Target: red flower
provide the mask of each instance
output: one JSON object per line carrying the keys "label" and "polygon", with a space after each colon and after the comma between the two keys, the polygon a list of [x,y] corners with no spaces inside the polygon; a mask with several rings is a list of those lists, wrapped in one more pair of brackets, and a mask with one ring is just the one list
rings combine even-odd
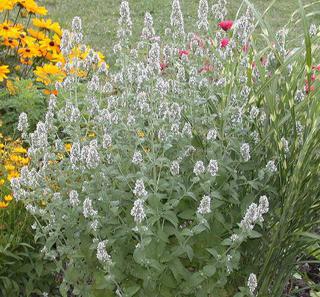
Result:
{"label": "red flower", "polygon": [[315,81],[316,80],[316,76],[317,75],[313,74],[311,76],[311,81]]}
{"label": "red flower", "polygon": [[160,63],[160,67],[161,71],[168,67],[168,64],[164,63]]}
{"label": "red flower", "polygon": [[229,44],[229,39],[227,38],[223,38],[221,41],[220,45],[223,49],[224,48]]}
{"label": "red flower", "polygon": [[189,50],[179,50],[179,52],[178,53],[180,58],[184,55],[188,56],[190,52]]}
{"label": "red flower", "polygon": [[220,28],[224,30],[225,31],[227,31],[231,29],[233,25],[233,21],[231,20],[226,20],[224,21],[223,21],[218,24]]}

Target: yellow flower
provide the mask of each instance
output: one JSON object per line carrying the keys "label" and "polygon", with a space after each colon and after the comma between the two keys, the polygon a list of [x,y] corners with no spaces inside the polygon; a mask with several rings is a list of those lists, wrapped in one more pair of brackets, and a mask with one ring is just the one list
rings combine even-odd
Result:
{"label": "yellow flower", "polygon": [[41,56],[41,55],[38,48],[34,46],[29,46],[31,47],[24,47],[19,49],[18,52],[19,54],[22,59],[32,59],[32,58]]}
{"label": "yellow flower", "polygon": [[1,201],[0,202],[0,209],[2,209],[7,208],[9,204],[7,202]]}
{"label": "yellow flower", "polygon": [[46,19],[38,19],[36,18],[31,21],[33,21],[33,25],[36,27],[47,30],[54,32],[58,35],[60,36],[62,35],[62,31],[60,26],[59,23],[55,22],[51,22],[53,21],[50,19],[44,20]]}
{"label": "yellow flower", "polygon": [[47,9],[44,7],[38,6],[36,2],[33,0],[18,0],[17,2],[29,12],[29,13],[33,14],[46,15],[47,13]]}
{"label": "yellow flower", "polygon": [[2,177],[0,180],[0,186],[3,186],[5,182],[5,181]]}
{"label": "yellow flower", "polygon": [[29,158],[22,158],[20,161],[21,165],[23,165],[24,166],[29,164],[30,160]]}
{"label": "yellow flower", "polygon": [[10,179],[16,178],[20,176],[19,172],[15,170],[16,171],[10,171],[7,178],[10,182],[12,180]]}
{"label": "yellow flower", "polygon": [[8,202],[12,201],[13,200],[13,196],[11,195],[6,195],[4,198],[5,201]]}
{"label": "yellow flower", "polygon": [[28,30],[29,35],[38,40],[42,40],[46,38],[46,36],[43,32],[30,28]]}
{"label": "yellow flower", "polygon": [[139,130],[138,129],[137,134],[139,138],[144,138],[145,137],[145,133],[141,130]]}
{"label": "yellow flower", "polygon": [[14,26],[13,27],[11,22],[5,22],[1,24],[0,25],[0,36],[2,36],[4,38],[18,38],[20,33],[19,31],[20,31],[18,27]]}
{"label": "yellow flower", "polygon": [[143,149],[145,153],[149,153],[151,151],[149,147],[143,147]]}
{"label": "yellow flower", "polygon": [[64,64],[65,64],[65,59],[61,52],[57,53],[52,53],[50,57],[50,61],[55,63],[60,62]]}
{"label": "yellow flower", "polygon": [[60,153],[57,154],[57,159],[60,160],[62,160],[64,157],[64,155]]}
{"label": "yellow flower", "polygon": [[11,171],[15,170],[15,166],[11,165],[12,164],[8,164],[4,166],[7,171]]}
{"label": "yellow flower", "polygon": [[0,3],[0,12],[2,12],[4,10],[11,10],[13,9],[16,2],[15,0],[1,0]]}
{"label": "yellow flower", "polygon": [[1,82],[6,78],[7,78],[6,74],[10,73],[9,69],[7,68],[10,66],[6,65],[2,65],[1,67],[0,65],[0,82]]}
{"label": "yellow flower", "polygon": [[20,153],[24,154],[27,153],[27,150],[21,146],[17,146],[19,147],[15,147],[12,151],[14,153]]}
{"label": "yellow flower", "polygon": [[18,40],[10,38],[5,38],[3,44],[8,47],[13,48],[15,48],[19,46],[19,44]]}
{"label": "yellow flower", "polygon": [[54,35],[52,39],[47,38],[45,39],[40,41],[40,46],[41,50],[50,51],[56,54],[60,52],[60,38],[56,35]]}
{"label": "yellow flower", "polygon": [[18,90],[19,89],[15,86],[13,81],[11,80],[7,80],[6,83],[6,87],[10,95],[16,95]]}
{"label": "yellow flower", "polygon": [[28,58],[20,58],[20,62],[25,65],[32,65],[33,63],[32,59]]}
{"label": "yellow flower", "polygon": [[32,37],[27,35],[25,32],[21,32],[19,35],[19,38],[23,47],[33,47],[37,46],[35,44],[36,39]]}
{"label": "yellow flower", "polygon": [[56,81],[62,81],[65,76],[65,73],[57,66],[53,64],[46,64],[43,66],[37,66],[35,71],[34,72],[38,78],[35,80],[43,83],[46,85],[48,85]]}
{"label": "yellow flower", "polygon": [[64,146],[66,151],[69,152],[71,151],[72,145],[71,143],[66,143]]}

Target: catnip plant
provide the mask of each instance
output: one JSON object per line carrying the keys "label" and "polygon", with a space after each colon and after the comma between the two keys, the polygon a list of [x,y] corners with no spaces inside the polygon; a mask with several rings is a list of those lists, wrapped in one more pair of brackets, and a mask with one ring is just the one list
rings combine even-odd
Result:
{"label": "catnip plant", "polygon": [[[285,260],[289,247],[293,246],[288,238],[287,247],[283,246],[285,221],[299,205],[297,195],[304,195],[303,188],[296,195],[290,187],[310,175],[300,170],[301,179],[297,179],[295,165],[300,166],[308,151],[308,162],[316,166],[315,160],[319,160],[314,141],[319,138],[318,119],[311,109],[316,107],[310,79],[307,91],[305,81],[305,62],[301,57],[307,51],[303,45],[291,52],[283,38],[261,51],[254,44],[256,22],[264,24],[251,4],[240,10],[235,21],[226,20],[228,13],[225,1],[219,1],[210,9],[207,0],[199,0],[198,22],[194,32],[186,32],[179,0],[173,0],[169,26],[160,36],[155,30],[151,13],[146,12],[140,41],[135,45],[131,40],[133,22],[128,1],[121,1],[118,38],[113,50],[116,63],[108,70],[103,62],[86,83],[77,74],[99,63],[99,56],[92,51],[84,62],[76,59],[68,60],[63,70],[68,74],[64,81],[56,83],[58,96],[51,95],[46,115],[33,132],[28,130],[27,114],[21,114],[18,127],[29,146],[30,165],[21,169],[21,177],[11,180],[15,198],[23,201],[28,211],[34,216],[36,237],[46,239],[42,254],[56,264],[57,270],[63,277],[60,287],[61,296],[149,296],[267,296],[279,296],[269,265],[279,242],[279,252]],[[66,56],[73,45],[82,46],[81,20],[77,17],[73,20],[72,32],[64,31],[61,46]],[[306,211],[313,209],[309,217],[301,216],[297,230],[310,231],[311,225],[305,225],[315,217],[317,190],[312,188],[306,199]],[[289,267],[279,286],[281,291],[290,272]],[[308,105],[309,121],[304,117]]]}

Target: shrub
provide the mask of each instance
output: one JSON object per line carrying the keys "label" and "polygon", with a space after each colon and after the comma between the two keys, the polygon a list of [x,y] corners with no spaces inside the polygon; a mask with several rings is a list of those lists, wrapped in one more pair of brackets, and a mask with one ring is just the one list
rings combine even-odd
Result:
{"label": "shrub", "polygon": [[[208,2],[200,0],[198,28],[195,33],[185,33],[179,0],[172,0],[171,26],[161,38],[155,34],[151,15],[147,12],[140,42],[135,47],[130,41],[132,22],[127,0],[121,2],[118,36],[119,40],[114,49],[117,62],[107,77],[105,68],[100,68],[86,85],[87,95],[83,95],[83,86],[77,72],[71,71],[68,57],[64,70],[68,75],[63,82],[57,83],[58,97],[51,95],[45,120],[38,123],[35,131],[28,135],[27,114],[21,114],[18,127],[29,144],[30,166],[22,168],[21,177],[11,180],[15,198],[24,202],[27,210],[36,217],[36,237],[46,239],[43,252],[56,263],[57,270],[64,276],[60,291],[63,297],[72,292],[75,296],[253,296],[280,296],[297,263],[297,257],[308,246],[317,243],[318,237],[312,234],[319,212],[319,144],[320,137],[317,67],[312,68],[312,61],[318,59],[316,51],[318,43],[317,28],[311,30],[300,8],[305,30],[304,45],[286,43],[286,29],[274,34],[250,2],[245,13],[240,8],[237,20],[225,22],[227,13],[223,0],[213,7],[214,23],[208,22]],[[255,47],[257,27],[265,41],[263,49]],[[65,35],[61,43],[66,54],[70,51],[69,35]],[[82,34],[75,18],[72,36]]]}
{"label": "shrub", "polygon": [[30,126],[34,128],[37,122],[42,118],[45,113],[47,106],[47,97],[39,90],[37,85],[35,85],[32,79],[18,79],[7,81],[7,88],[0,89],[0,111],[2,122],[1,131],[6,135],[17,135],[16,126],[20,112],[26,112],[29,116],[29,122]]}

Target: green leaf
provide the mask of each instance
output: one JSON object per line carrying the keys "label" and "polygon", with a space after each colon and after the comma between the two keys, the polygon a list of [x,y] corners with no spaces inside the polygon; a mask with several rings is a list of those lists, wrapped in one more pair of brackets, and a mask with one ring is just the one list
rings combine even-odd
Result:
{"label": "green leaf", "polygon": [[216,266],[211,264],[212,265],[207,265],[203,267],[203,272],[209,277],[213,276],[216,272]]}

